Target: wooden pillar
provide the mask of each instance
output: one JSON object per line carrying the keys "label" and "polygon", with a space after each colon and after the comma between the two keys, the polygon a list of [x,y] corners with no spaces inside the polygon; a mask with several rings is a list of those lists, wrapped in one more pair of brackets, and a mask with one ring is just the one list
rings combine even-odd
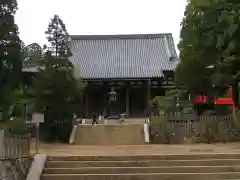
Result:
{"label": "wooden pillar", "polygon": [[151,100],[151,81],[149,78],[147,81],[147,108],[149,108]]}
{"label": "wooden pillar", "polygon": [[129,113],[129,89],[130,88],[126,87],[126,113],[129,117],[130,114]]}
{"label": "wooden pillar", "polygon": [[146,104],[146,108],[144,114],[145,117],[149,117],[151,113],[150,110],[151,112],[150,104],[151,106],[150,102],[151,104],[151,81],[149,78],[147,81],[147,89]]}
{"label": "wooden pillar", "polygon": [[85,111],[87,118],[89,115],[89,101],[88,92],[86,89],[85,94]]}
{"label": "wooden pillar", "polygon": [[108,91],[105,87],[104,90],[104,106],[103,104],[104,108],[103,111],[105,112],[103,112],[104,116],[107,116],[108,110]]}

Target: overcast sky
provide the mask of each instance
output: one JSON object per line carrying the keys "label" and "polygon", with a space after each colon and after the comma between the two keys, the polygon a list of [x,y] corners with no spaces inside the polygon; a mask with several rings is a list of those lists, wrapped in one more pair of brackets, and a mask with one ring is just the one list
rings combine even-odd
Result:
{"label": "overcast sky", "polygon": [[16,15],[16,23],[18,24],[21,38],[26,44],[36,42],[42,45],[46,43],[45,33],[49,22],[54,14],[58,14],[63,20],[66,25],[69,34],[81,35],[84,34],[134,34],[157,33],[173,33],[175,44],[177,44],[179,40],[180,25],[184,12],[187,0],[66,0],[18,0],[18,5],[19,9]]}

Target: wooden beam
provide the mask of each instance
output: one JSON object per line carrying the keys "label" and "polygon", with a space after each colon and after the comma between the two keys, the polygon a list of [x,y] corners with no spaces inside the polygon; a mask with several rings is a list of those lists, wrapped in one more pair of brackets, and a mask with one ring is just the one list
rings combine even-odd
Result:
{"label": "wooden beam", "polygon": [[86,116],[89,116],[89,102],[88,91],[86,91],[85,97],[86,95],[85,100],[85,104],[86,108],[85,106]]}

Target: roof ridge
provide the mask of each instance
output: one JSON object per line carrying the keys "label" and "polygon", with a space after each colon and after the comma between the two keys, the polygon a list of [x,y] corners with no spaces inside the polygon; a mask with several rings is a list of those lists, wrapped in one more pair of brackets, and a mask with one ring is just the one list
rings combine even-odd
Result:
{"label": "roof ridge", "polygon": [[70,35],[71,39],[74,40],[100,40],[117,39],[149,39],[158,38],[169,37],[173,38],[172,33],[161,33],[159,34],[121,34],[103,35]]}

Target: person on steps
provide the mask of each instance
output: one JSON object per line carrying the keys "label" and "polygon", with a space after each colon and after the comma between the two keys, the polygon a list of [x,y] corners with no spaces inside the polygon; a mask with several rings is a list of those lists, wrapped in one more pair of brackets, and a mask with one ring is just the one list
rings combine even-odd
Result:
{"label": "person on steps", "polygon": [[98,122],[102,124],[104,121],[104,117],[102,113],[100,113],[98,118]]}
{"label": "person on steps", "polygon": [[92,124],[92,125],[97,124],[98,124],[97,117],[95,112],[93,112],[92,117],[92,121],[93,119]]}

